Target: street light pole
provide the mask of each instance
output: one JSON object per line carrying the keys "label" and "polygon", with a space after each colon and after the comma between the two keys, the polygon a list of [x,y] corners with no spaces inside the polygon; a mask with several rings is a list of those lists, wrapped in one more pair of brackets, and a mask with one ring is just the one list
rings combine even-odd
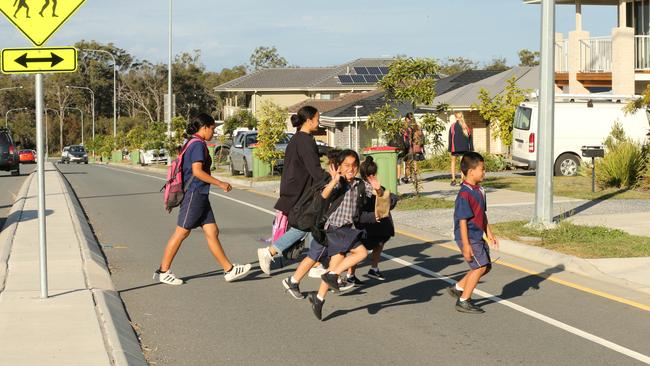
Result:
{"label": "street light pole", "polygon": [[358,124],[359,120],[358,115],[358,111],[361,107],[362,109],[364,107],[360,105],[356,105],[354,106],[355,110],[355,143],[356,151],[359,152],[359,129]]}
{"label": "street light pole", "polygon": [[[117,78],[117,74],[116,70],[117,64],[115,57],[112,53],[104,50],[100,50],[82,49],[82,51],[89,52],[93,52],[102,53],[107,55],[111,57],[113,62],[113,137],[116,138],[117,120],[117,90],[116,86]],[[93,94],[93,127],[94,125],[94,92]],[[93,128],[93,140],[94,138],[94,126]]]}
{"label": "street light pole", "polygon": [[58,114],[60,112],[59,111],[54,109],[45,107],[44,109],[45,119],[45,142],[46,156],[49,155],[49,146],[48,137],[49,133],[48,124],[47,111],[52,111]]}
{"label": "street light pole", "polygon": [[21,111],[28,110],[28,108],[24,107],[20,108],[10,109],[6,112],[5,117],[5,127],[8,127],[8,116],[10,112],[15,111]]}
{"label": "street light pole", "polygon": [[92,138],[94,141],[95,137],[95,99],[93,90],[88,87],[72,86],[66,86],[66,88],[78,89],[82,89],[90,91],[91,95],[92,124]]}
{"label": "street light pole", "polygon": [[83,111],[79,108],[73,107],[67,107],[64,109],[76,110],[80,112],[81,118],[81,145],[84,145],[84,115]]}
{"label": "street light pole", "polygon": [[173,98],[172,87],[172,9],[172,0],[169,0],[169,15],[168,46],[168,103],[167,120],[168,118],[167,134],[168,138],[171,138],[172,107]]}

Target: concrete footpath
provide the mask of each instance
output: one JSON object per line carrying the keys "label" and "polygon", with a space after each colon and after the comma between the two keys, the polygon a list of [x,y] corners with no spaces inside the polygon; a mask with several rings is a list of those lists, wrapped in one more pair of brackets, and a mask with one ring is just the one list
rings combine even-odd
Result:
{"label": "concrete footpath", "polygon": [[4,229],[0,235],[0,333],[2,337],[0,344],[0,365],[147,365],[137,338],[131,326],[120,298],[115,290],[102,252],[92,233],[77,199],[59,171],[50,163],[46,163],[45,183],[46,187],[46,201],[49,298],[40,300],[39,249],[37,209],[38,190],[36,173],[32,174],[25,182],[10,213]]}

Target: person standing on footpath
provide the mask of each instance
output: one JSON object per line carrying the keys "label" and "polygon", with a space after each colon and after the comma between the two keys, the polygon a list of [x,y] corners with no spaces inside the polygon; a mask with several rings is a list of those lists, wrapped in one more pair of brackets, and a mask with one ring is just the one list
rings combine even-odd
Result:
{"label": "person standing on footpath", "polygon": [[[448,140],[448,150],[451,154],[451,186],[457,186],[456,175],[457,156],[461,158],[468,152],[474,151],[473,136],[472,130],[465,121],[464,116],[462,112],[456,111],[454,114],[456,122],[450,126]],[[465,179],[461,169],[461,181]]]}
{"label": "person standing on footpath", "polygon": [[[312,185],[316,183],[321,184],[327,177],[327,173],[322,169],[316,143],[312,134],[318,130],[320,114],[317,109],[311,106],[303,106],[297,113],[291,116],[291,123],[298,131],[291,139],[285,151],[284,166],[281,179],[280,197],[273,208],[287,215],[303,194],[311,189]],[[270,267],[274,257],[304,238],[309,233],[292,227],[287,230],[285,234],[268,247],[258,249],[257,253],[260,267],[263,272],[270,276]]]}
{"label": "person standing on footpath", "polygon": [[176,229],[168,241],[159,269],[155,271],[153,278],[163,283],[171,285],[180,285],[185,282],[173,274],[170,269],[173,260],[183,242],[190,234],[191,230],[198,227],[202,228],[210,251],[224,270],[224,279],[229,282],[244,276],[250,271],[251,264],[240,265],[231,263],[224,251],[218,236],[219,231],[209,200],[210,185],[214,185],[226,192],[233,190],[230,184],[219,180],[211,176],[210,169],[212,162],[205,142],[212,139],[217,122],[208,114],[200,113],[188,126],[186,132],[190,139],[184,144],[185,153],[181,163],[183,180],[186,190],[180,208]]}

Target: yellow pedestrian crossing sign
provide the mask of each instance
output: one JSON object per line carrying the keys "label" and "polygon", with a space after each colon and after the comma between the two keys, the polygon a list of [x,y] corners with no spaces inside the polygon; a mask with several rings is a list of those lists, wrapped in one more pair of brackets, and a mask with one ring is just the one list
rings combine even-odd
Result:
{"label": "yellow pedestrian crossing sign", "polygon": [[36,46],[42,46],[73,14],[86,0],[0,0],[0,10],[11,23],[15,26]]}
{"label": "yellow pedestrian crossing sign", "polygon": [[14,48],[2,50],[1,65],[3,73],[8,74],[43,73],[51,73],[74,72],[77,70],[77,49],[73,47],[48,47],[44,48]]}

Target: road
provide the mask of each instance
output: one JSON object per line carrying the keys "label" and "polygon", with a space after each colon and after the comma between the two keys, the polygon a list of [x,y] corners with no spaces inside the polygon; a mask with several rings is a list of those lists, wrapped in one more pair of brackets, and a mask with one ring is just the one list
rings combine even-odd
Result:
{"label": "road", "polygon": [[14,202],[19,190],[31,172],[32,172],[36,169],[36,165],[34,164],[29,165],[21,164],[21,176],[12,176],[10,172],[0,171],[0,230],[4,229],[4,224]]}
{"label": "road", "polygon": [[[405,236],[398,236],[389,243],[385,254],[395,259],[382,261],[381,267],[389,281],[382,283],[368,281],[366,286],[341,296],[330,295],[325,303],[323,323],[315,320],[307,300],[295,300],[284,292],[280,281],[295,269],[295,264],[276,269],[272,279],[261,273],[256,266],[256,248],[261,246],[260,238],[270,235],[273,198],[238,189],[227,194],[214,190],[211,199],[225,249],[233,261],[254,263],[254,271],[245,280],[225,284],[221,271],[209,253],[200,230],[193,233],[181,249],[173,267],[174,272],[188,282],[184,286],[174,287],[154,283],[150,277],[158,265],[167,239],[175,227],[176,215],[164,212],[160,192],[162,174],[93,165],[59,166],[73,187],[106,254],[115,284],[138,331],[148,359],[157,365],[323,365],[330,364],[389,365],[452,365],[463,364],[510,365],[639,365],[650,361],[650,312],[502,266],[496,266],[479,286],[481,290],[500,298],[480,299],[487,314],[475,316],[455,312],[453,299],[446,293],[446,276],[458,279],[467,269],[458,253],[441,246],[444,240],[427,243]],[[315,279],[305,279],[302,291],[314,291],[318,284]],[[562,271],[558,268],[548,268],[549,273]],[[364,265],[359,273],[364,274],[368,268]]]}

